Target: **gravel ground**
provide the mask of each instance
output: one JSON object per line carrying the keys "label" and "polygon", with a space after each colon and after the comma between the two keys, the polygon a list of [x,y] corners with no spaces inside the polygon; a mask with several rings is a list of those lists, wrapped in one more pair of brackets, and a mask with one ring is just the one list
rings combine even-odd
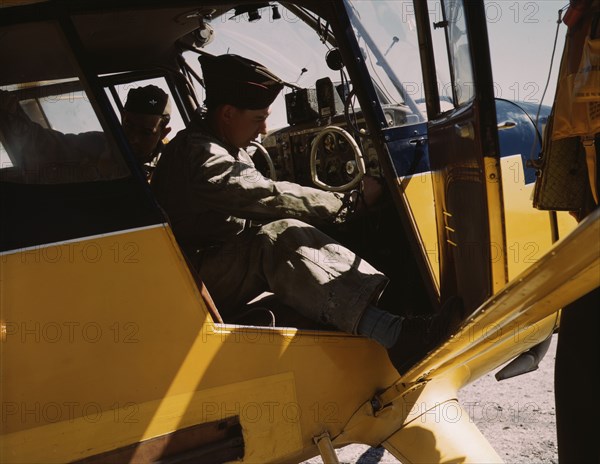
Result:
{"label": "gravel ground", "polygon": [[[551,345],[538,370],[524,375],[498,382],[494,377],[495,371],[481,378],[463,389],[459,393],[459,399],[471,417],[494,448],[507,464],[557,464],[556,423],[554,400],[554,370],[557,336],[554,335]],[[336,451],[341,463],[364,464],[396,464],[400,462],[382,448],[373,448],[362,445],[350,445]],[[302,464],[322,464],[321,458],[313,458]]]}

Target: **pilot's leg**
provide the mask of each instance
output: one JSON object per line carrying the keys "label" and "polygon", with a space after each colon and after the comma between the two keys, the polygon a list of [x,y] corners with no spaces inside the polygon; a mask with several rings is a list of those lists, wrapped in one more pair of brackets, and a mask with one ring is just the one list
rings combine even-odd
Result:
{"label": "pilot's leg", "polygon": [[356,333],[359,321],[366,308],[377,301],[388,281],[386,277],[365,261],[327,235],[314,227],[297,220],[283,220],[273,222],[263,227],[260,233],[267,241],[264,269],[271,290],[286,304],[296,309],[311,319],[334,326],[343,331],[350,333]]}
{"label": "pilot's leg", "polygon": [[199,272],[220,311],[225,316],[265,290],[273,292],[282,303],[295,309],[310,319],[330,325],[349,333],[356,333],[359,321],[366,308],[377,300],[389,280],[369,264],[316,228],[297,220],[287,219],[273,222],[254,230],[247,230],[217,250],[206,252],[200,263]]}

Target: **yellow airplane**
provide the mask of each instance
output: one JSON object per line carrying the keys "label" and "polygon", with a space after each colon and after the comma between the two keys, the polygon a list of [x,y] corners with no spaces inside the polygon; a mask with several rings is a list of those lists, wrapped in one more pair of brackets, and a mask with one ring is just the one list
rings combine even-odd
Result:
{"label": "yellow airplane", "polygon": [[[0,216],[1,424],[0,461],[4,463],[206,462],[295,463],[320,454],[326,463],[337,462],[335,449],[355,442],[384,447],[402,462],[502,462],[456,398],[459,389],[515,358],[499,376],[508,378],[537,368],[527,360],[542,356],[548,339],[558,328],[560,309],[600,286],[599,209],[578,224],[565,212],[538,211],[530,204],[536,171],[526,163],[538,149],[550,109],[494,98],[483,1],[441,2],[443,17],[433,20],[425,2],[330,0],[276,1],[51,1],[2,3],[0,13]],[[399,375],[381,346],[365,338],[325,329],[260,302],[268,311],[250,313],[245,320],[224,320],[198,275],[189,265],[128,144],[118,119],[128,89],[150,82],[164,89],[172,100],[172,135],[187,125],[202,106],[204,92],[197,55],[230,52],[260,61],[294,86],[273,102],[270,133],[256,146],[255,161],[271,177],[335,191],[351,190],[365,173],[384,179],[389,195],[381,207],[330,232],[391,277],[381,305],[397,313],[408,307],[424,314],[438,311],[450,296],[461,296],[467,312],[448,338]],[[88,134],[90,151],[73,155],[65,147],[57,159],[47,160],[32,139],[22,141],[26,156],[19,156],[8,139],[10,102],[15,102],[33,122],[64,134]],[[423,82],[419,95],[408,83]],[[448,81],[445,95],[437,84]]]}

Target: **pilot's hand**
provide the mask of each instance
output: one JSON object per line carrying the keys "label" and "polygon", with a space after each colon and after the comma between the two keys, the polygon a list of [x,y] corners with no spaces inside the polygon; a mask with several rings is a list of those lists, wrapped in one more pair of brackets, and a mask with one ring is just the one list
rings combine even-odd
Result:
{"label": "pilot's hand", "polygon": [[382,196],[383,192],[383,186],[379,179],[371,176],[364,176],[362,180],[362,186],[356,207],[356,212],[360,213],[368,210],[374,207],[378,203]]}

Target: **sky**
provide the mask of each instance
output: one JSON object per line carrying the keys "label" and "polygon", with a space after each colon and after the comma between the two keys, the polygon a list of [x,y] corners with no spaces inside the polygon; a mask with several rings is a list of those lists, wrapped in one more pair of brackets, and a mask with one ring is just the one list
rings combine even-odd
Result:
{"label": "sky", "polygon": [[[548,76],[553,45],[557,24],[558,10],[567,4],[568,0],[558,1],[551,0],[533,1],[506,1],[485,1],[492,66],[496,96],[513,100],[519,100],[540,103]],[[561,23],[550,82],[543,103],[551,105],[556,86],[556,80],[567,27]]]}
{"label": "sky", "polygon": [[[495,95],[501,98],[537,103],[543,99],[545,104],[551,104],[555,91],[557,75],[567,27],[563,23],[560,26],[551,77],[546,94],[542,98],[550,69],[550,63],[557,26],[558,10],[568,4],[568,0],[486,0],[484,4],[487,22]],[[360,5],[370,3],[377,12],[377,18],[373,18],[373,23],[379,22],[380,27],[370,31],[383,50],[390,42],[389,37],[396,35],[401,40],[389,52],[387,56],[391,63],[403,62],[403,66],[397,71],[404,82],[414,82],[419,87],[422,79],[418,66],[407,72],[405,63],[419,62],[414,34],[414,8],[411,1],[395,0],[385,2],[369,0],[353,0],[363,20],[367,20],[366,12],[369,8]],[[451,96],[443,29],[432,27],[432,34],[440,94]],[[441,22],[443,18],[440,0],[427,0],[427,6],[431,23]],[[464,26],[464,13],[454,20],[461,30]],[[456,4],[458,0],[445,0],[448,5]]]}

